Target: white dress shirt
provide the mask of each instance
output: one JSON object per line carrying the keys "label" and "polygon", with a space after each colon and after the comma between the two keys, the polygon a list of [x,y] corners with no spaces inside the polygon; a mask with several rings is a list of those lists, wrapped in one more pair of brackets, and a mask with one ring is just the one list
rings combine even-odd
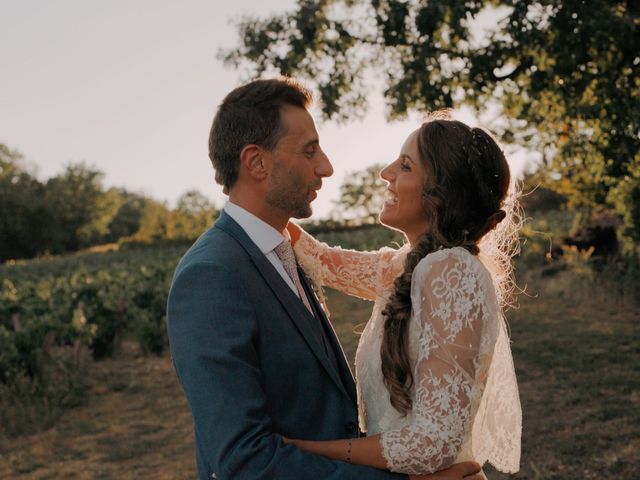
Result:
{"label": "white dress shirt", "polygon": [[282,233],[278,231],[268,224],[243,208],[228,200],[223,209],[233,220],[237,222],[240,226],[266,257],[272,264],[294,293],[299,297],[299,294],[292,280],[285,270],[281,260],[273,250],[286,239],[288,239],[288,232]]}

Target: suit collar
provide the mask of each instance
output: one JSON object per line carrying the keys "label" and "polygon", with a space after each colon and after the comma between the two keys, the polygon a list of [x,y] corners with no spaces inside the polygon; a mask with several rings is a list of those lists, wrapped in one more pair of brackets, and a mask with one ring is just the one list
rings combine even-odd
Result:
{"label": "suit collar", "polygon": [[238,223],[227,213],[223,210],[220,214],[214,225],[214,228],[221,229],[235,239],[247,252],[252,258],[259,257],[264,257],[264,255],[256,244],[252,240]]}

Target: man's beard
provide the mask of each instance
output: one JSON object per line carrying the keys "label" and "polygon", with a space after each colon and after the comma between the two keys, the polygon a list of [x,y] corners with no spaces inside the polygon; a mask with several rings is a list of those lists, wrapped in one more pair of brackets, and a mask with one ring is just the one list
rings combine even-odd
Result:
{"label": "man's beard", "polygon": [[275,164],[272,172],[270,190],[267,192],[266,199],[267,204],[286,213],[293,218],[307,218],[311,216],[312,210],[309,197],[311,192],[319,186],[320,180],[305,185],[304,181],[298,173],[286,169],[279,164]]}

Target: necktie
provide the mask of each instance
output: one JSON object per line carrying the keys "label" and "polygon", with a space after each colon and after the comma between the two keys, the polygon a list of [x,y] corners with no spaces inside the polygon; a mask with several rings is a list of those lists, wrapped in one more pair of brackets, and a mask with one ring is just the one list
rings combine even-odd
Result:
{"label": "necktie", "polygon": [[282,262],[285,270],[293,282],[298,292],[301,299],[309,311],[313,316],[313,311],[302,286],[298,273],[296,263],[294,252],[290,242],[286,239],[273,250]]}

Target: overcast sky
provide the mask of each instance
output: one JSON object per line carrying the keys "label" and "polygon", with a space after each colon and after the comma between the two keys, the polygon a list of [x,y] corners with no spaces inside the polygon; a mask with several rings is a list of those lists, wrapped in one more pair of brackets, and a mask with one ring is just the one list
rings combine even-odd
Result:
{"label": "overcast sky", "polygon": [[[190,0],[183,2],[164,0],[0,0],[0,62],[0,142],[23,153],[29,164],[36,166],[39,178],[45,179],[60,173],[67,163],[83,161],[104,172],[106,186],[121,186],[173,204],[180,195],[190,189],[198,189],[221,207],[226,198],[213,180],[213,171],[207,155],[208,131],[217,105],[241,80],[239,73],[224,66],[215,58],[219,49],[235,46],[238,38],[230,20],[247,13],[263,15],[287,10],[294,5],[294,0],[236,0],[230,1]],[[314,218],[326,216],[339,194],[339,187],[347,174],[373,164],[390,162],[395,158],[404,139],[418,124],[418,119],[386,124],[381,93],[372,92],[373,107],[365,120],[342,125],[318,123],[322,146],[334,164],[335,176],[326,180],[314,207]],[[522,152],[511,156],[512,167],[517,173],[528,155]],[[473,123],[473,118],[467,112],[459,112],[458,119]]]}

